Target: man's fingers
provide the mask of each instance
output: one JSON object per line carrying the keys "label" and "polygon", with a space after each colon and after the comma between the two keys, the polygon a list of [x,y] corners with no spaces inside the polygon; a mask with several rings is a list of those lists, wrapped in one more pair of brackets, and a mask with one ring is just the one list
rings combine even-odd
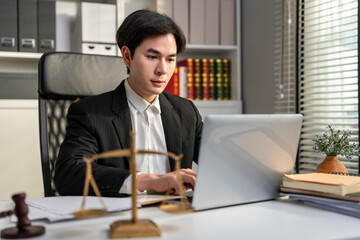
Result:
{"label": "man's fingers", "polygon": [[182,178],[182,181],[185,183],[190,184],[193,189],[194,184],[195,186],[196,178],[196,173],[195,175],[182,172],[180,174]]}
{"label": "man's fingers", "polygon": [[196,177],[196,172],[195,172],[192,170],[188,168],[186,169],[180,169],[180,173],[185,173]]}
{"label": "man's fingers", "polygon": [[[178,173],[183,180],[181,181],[185,184],[185,189],[194,189],[194,187],[196,180],[196,173],[190,169],[182,169],[177,173],[176,171],[167,173],[166,174],[156,175],[148,174],[144,174],[139,175],[138,180],[147,181],[148,185],[145,189],[150,189],[155,191],[160,192],[166,191],[170,189],[174,189],[175,190],[174,194],[179,194],[180,192],[180,188],[178,176]],[[148,180],[144,178],[148,175],[149,175]],[[143,175],[144,179],[140,179]]]}

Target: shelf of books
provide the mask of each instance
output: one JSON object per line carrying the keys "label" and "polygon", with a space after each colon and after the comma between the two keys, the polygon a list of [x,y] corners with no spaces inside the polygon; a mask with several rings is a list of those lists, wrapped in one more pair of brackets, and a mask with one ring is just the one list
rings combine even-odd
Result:
{"label": "shelf of books", "polygon": [[[240,89],[237,75],[236,67],[231,68],[231,58],[223,58],[217,57],[213,58],[209,57],[197,58],[188,57],[178,61],[175,71],[165,91],[194,101],[203,116],[212,113],[241,113],[238,89]],[[233,73],[236,76],[232,76]]]}
{"label": "shelf of books", "polygon": [[199,59],[188,58],[177,62],[177,66],[173,75],[166,89],[165,90],[170,93],[192,100],[231,100],[230,91],[230,64],[228,59],[205,59],[207,58]]}

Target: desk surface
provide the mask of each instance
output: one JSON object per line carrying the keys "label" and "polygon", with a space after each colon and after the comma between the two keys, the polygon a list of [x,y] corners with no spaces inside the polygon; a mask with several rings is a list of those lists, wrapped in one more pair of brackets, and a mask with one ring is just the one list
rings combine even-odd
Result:
{"label": "desk surface", "polygon": [[[162,231],[162,238],[145,238],[149,239],[239,239],[314,239],[318,240],[323,239],[360,239],[360,219],[315,208],[303,205],[299,203],[287,201],[269,201],[263,202],[229,207],[177,215],[163,212],[156,207],[149,207],[143,208],[138,211],[139,219],[147,218],[153,220]],[[84,220],[75,220],[46,224],[33,221],[33,225],[45,225],[46,229],[46,234],[38,239],[107,239],[108,235],[109,225],[116,220],[131,218],[131,211],[127,211],[110,214],[100,218]],[[2,223],[0,229],[15,225],[16,224]]]}

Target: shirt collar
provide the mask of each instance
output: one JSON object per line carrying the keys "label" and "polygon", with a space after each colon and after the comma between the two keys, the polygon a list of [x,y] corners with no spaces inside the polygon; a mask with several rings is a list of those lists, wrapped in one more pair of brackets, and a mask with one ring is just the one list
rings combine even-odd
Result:
{"label": "shirt collar", "polygon": [[141,97],[132,89],[128,83],[128,81],[126,78],[125,83],[125,89],[128,101],[135,109],[142,113],[148,108],[152,109],[155,113],[161,113],[160,103],[159,101],[159,97],[158,95],[156,96],[154,101],[151,103],[148,102]]}

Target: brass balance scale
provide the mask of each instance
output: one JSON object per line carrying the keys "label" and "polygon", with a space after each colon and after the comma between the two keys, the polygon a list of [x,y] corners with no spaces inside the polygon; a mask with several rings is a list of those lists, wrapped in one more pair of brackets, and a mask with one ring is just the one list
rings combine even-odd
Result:
{"label": "brass balance scale", "polygon": [[[86,164],[86,172],[81,209],[72,213],[76,218],[92,218],[101,216],[109,212],[108,211],[102,198],[92,173],[91,163],[95,160],[105,158],[129,156],[130,158],[130,172],[132,176],[132,220],[119,220],[111,224],[110,229],[110,237],[113,238],[148,237],[153,236],[161,236],[161,231],[150,219],[138,219],[137,214],[137,192],[136,169],[137,169],[136,162],[136,154],[154,154],[165,155],[175,160],[175,169],[180,186],[179,194],[181,198],[180,202],[176,203],[168,203],[167,199],[170,193],[171,189],[167,190],[165,197],[160,206],[160,209],[169,213],[186,213],[194,210],[188,201],[184,193],[183,183],[181,175],[179,174],[180,166],[180,161],[183,155],[182,154],[178,155],[170,152],[160,152],[148,150],[137,150],[135,147],[135,131],[130,132],[131,140],[131,145],[130,149],[123,149],[106,152],[95,155],[90,158],[84,157],[83,159]],[[99,199],[104,209],[85,209],[86,196],[88,196],[90,183],[93,188],[96,195]]]}

